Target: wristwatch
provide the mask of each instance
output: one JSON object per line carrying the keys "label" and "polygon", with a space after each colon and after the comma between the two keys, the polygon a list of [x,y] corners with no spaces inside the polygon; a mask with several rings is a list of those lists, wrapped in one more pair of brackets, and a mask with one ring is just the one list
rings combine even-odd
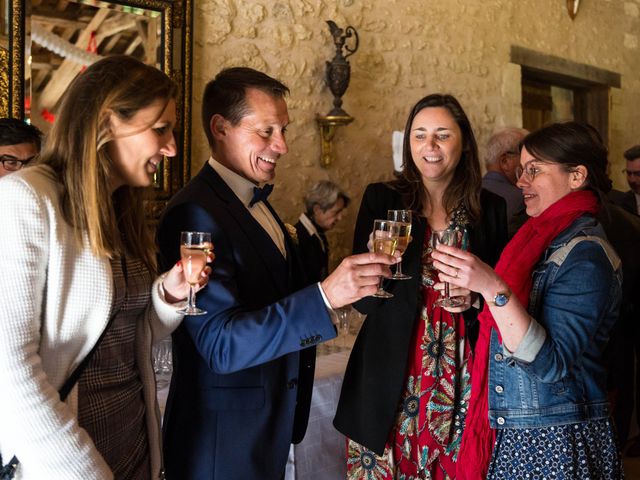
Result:
{"label": "wristwatch", "polygon": [[498,307],[502,307],[506,305],[507,304],[509,300],[511,295],[511,290],[506,290],[508,291],[503,291],[499,292],[496,294],[491,302],[494,305]]}

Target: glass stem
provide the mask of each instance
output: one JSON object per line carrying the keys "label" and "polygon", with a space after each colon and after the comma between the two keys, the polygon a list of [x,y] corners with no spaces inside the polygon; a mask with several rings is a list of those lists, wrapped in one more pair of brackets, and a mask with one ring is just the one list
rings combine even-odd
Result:
{"label": "glass stem", "polygon": [[380,278],[378,288],[378,292],[384,291],[383,290],[383,283],[384,277],[382,276],[378,277]]}
{"label": "glass stem", "polygon": [[449,284],[450,283],[446,282],[444,284],[444,298],[450,298],[450,289]]}
{"label": "glass stem", "polygon": [[396,275],[402,275],[402,262],[401,260],[398,264],[397,262]]}
{"label": "glass stem", "polygon": [[187,307],[190,311],[196,308],[195,301],[195,286],[192,284],[190,284],[189,289],[188,303]]}

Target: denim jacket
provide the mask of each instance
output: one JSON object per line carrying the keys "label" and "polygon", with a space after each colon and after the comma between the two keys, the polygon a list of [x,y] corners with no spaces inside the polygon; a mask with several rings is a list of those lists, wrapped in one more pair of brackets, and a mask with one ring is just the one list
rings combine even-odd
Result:
{"label": "denim jacket", "polygon": [[601,227],[591,215],[583,215],[552,241],[534,270],[528,310],[533,320],[525,336],[515,352],[510,353],[499,343],[497,331],[492,332],[489,363],[489,417],[492,428],[512,428],[539,427],[573,423],[605,418],[609,415],[606,393],[606,373],[602,363],[602,355],[611,329],[617,318],[621,295],[621,271],[619,258],[608,243]]}

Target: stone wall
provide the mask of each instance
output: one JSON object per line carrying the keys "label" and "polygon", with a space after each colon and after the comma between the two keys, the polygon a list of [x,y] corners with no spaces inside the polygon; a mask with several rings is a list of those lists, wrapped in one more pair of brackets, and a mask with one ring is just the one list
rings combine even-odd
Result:
{"label": "stone wall", "polygon": [[[603,0],[583,2],[573,22],[566,12],[565,0],[233,0],[194,0],[193,121],[192,172],[196,172],[207,157],[208,149],[200,126],[199,108],[203,86],[223,67],[244,65],[260,69],[286,83],[292,91],[288,101],[291,124],[287,132],[290,151],[279,163],[273,203],[285,221],[293,222],[302,209],[302,199],[306,186],[322,178],[337,181],[355,200],[344,220],[329,234],[334,263],[350,251],[353,224],[365,185],[392,177],[391,131],[402,130],[409,108],[421,97],[432,92],[450,92],[459,99],[471,120],[480,146],[498,125],[521,125],[520,94],[520,66],[510,63],[510,46],[518,46],[621,74],[621,89],[611,89],[610,144],[613,181],[618,188],[627,189],[623,173],[622,151],[640,141],[640,0]],[[360,35],[360,49],[350,58],[352,78],[342,106],[356,120],[335,135],[336,163],[327,169],[319,167],[320,139],[314,116],[329,113],[333,97],[324,82],[325,62],[333,57],[335,49],[325,20],[332,19],[341,27],[354,26]]]}

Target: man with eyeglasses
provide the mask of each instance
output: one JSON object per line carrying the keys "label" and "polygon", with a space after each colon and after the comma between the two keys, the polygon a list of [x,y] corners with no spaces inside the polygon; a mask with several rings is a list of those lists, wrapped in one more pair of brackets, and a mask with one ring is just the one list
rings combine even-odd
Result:
{"label": "man with eyeglasses", "polygon": [[[640,144],[632,147],[625,151],[626,167],[623,171],[626,175],[630,190],[626,192],[611,190],[608,194],[609,200],[621,210],[627,210],[616,214],[615,207],[608,208],[604,203],[603,226],[609,239],[621,258],[623,271],[623,295],[619,322],[611,333],[610,345],[608,355],[610,363],[609,370],[609,382],[614,406],[613,415],[621,448],[624,450],[629,434],[640,427],[640,415],[636,414],[635,428],[632,424],[633,410],[640,411],[640,391],[634,392],[640,388],[640,310],[640,305],[637,294],[640,287],[640,258],[637,253],[638,244],[640,237],[640,220],[638,216],[640,209]],[[640,435],[636,435],[629,442],[625,455],[629,457],[640,457]],[[627,220],[621,215],[627,215]]]}
{"label": "man with eyeglasses", "polygon": [[626,160],[626,167],[623,171],[626,175],[627,180],[630,190],[626,192],[621,192],[616,190],[612,190],[609,195],[610,200],[628,211],[637,215],[640,214],[640,143],[630,148],[623,153]]}
{"label": "man with eyeglasses", "polygon": [[485,166],[487,171],[482,180],[482,187],[504,198],[507,206],[507,217],[509,221],[509,235],[512,236],[522,222],[519,215],[524,209],[523,196],[521,191],[516,185],[517,180],[515,171],[519,164],[520,158],[519,145],[521,141],[529,132],[525,129],[514,127],[505,127],[495,132],[490,138],[485,147]]}
{"label": "man with eyeglasses", "polygon": [[39,153],[41,145],[42,132],[36,127],[17,119],[7,118],[0,118],[0,177],[4,176],[19,170],[30,163]]}

